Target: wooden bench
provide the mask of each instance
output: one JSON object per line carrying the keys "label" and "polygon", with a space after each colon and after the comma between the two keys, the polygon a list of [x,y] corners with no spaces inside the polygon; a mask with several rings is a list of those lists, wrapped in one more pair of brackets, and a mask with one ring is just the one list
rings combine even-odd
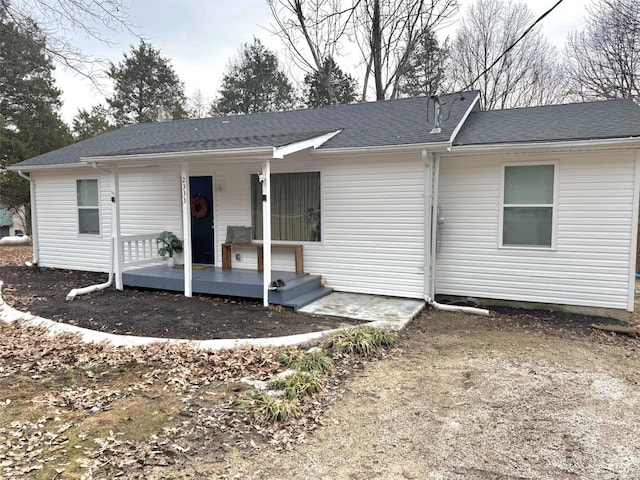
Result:
{"label": "wooden bench", "polygon": [[[258,271],[262,272],[264,269],[263,243],[222,243],[222,269],[225,270],[231,269],[232,263],[232,247],[243,248],[256,248],[257,252],[257,263]],[[271,244],[272,249],[293,249],[295,254],[295,270],[297,274],[301,274],[304,272],[303,251],[303,246],[294,244]]]}

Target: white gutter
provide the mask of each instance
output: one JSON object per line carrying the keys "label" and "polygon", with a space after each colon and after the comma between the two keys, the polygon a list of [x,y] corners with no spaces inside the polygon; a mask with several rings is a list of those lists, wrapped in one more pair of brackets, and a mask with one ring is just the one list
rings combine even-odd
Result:
{"label": "white gutter", "polygon": [[61,169],[86,168],[91,166],[84,163],[74,163],[72,164],[66,164],[44,165],[27,165],[23,166],[15,165],[8,166],[5,168],[9,171],[14,171],[18,172],[21,171],[25,172],[40,171],[57,170]]}
{"label": "white gutter", "polygon": [[92,163],[96,162],[103,163],[112,163],[125,161],[130,162],[154,160],[152,161],[158,161],[162,160],[166,161],[179,159],[184,160],[196,157],[246,157],[248,156],[262,158],[266,156],[272,157],[274,151],[274,147],[263,147],[238,148],[174,152],[152,153],[121,155],[94,156],[80,157],[80,161],[84,163]]}
{"label": "white gutter", "polygon": [[30,187],[30,198],[31,220],[31,228],[32,250],[32,264],[37,265],[39,261],[38,235],[37,230],[37,213],[35,189],[35,182],[31,177],[24,174],[22,170],[18,170],[17,172],[19,176],[29,181]]}
{"label": "white gutter", "polygon": [[110,253],[110,259],[109,274],[107,282],[103,283],[76,289],[72,289],[66,296],[66,300],[73,300],[77,295],[81,295],[105,289],[111,286],[113,282],[114,272],[113,268],[114,260],[114,248],[115,240],[112,236],[111,240]]}
{"label": "white gutter", "polygon": [[570,149],[584,149],[584,150],[597,148],[602,149],[619,147],[620,148],[637,148],[640,144],[640,137],[631,137],[627,138],[603,139],[550,142],[508,143],[493,144],[450,146],[447,150],[450,152],[471,153],[492,153],[498,151],[539,150]]}
{"label": "white gutter", "polygon": [[348,148],[336,148],[312,150],[312,155],[320,157],[331,157],[348,155],[353,156],[358,156],[387,155],[391,153],[405,153],[407,152],[414,153],[418,150],[428,149],[431,150],[439,150],[446,151],[451,145],[449,141],[441,141],[442,142],[408,144],[404,145],[372,146]]}

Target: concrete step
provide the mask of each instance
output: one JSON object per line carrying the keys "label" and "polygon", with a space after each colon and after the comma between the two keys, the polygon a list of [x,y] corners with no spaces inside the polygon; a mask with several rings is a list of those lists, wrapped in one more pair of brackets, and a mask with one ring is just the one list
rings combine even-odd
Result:
{"label": "concrete step", "polygon": [[[310,275],[306,274],[287,281],[285,285],[275,290],[269,292],[269,302],[282,305],[286,302],[294,298],[298,297],[321,287],[321,277],[317,275]],[[275,277],[273,280],[277,280]]]}
{"label": "concrete step", "polygon": [[296,311],[305,306],[315,301],[328,295],[333,292],[333,288],[327,288],[321,287],[316,289],[289,300],[282,304],[285,306],[292,307]]}

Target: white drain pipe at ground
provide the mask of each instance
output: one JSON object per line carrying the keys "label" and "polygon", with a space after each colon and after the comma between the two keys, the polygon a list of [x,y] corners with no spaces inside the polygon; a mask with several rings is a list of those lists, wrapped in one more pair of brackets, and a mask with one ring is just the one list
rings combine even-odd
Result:
{"label": "white drain pipe at ground", "polygon": [[77,295],[81,295],[98,291],[105,289],[109,287],[113,284],[114,272],[114,243],[115,239],[113,237],[111,240],[110,253],[110,259],[109,276],[107,282],[100,284],[93,285],[76,289],[72,289],[66,296],[66,300],[73,300]]}
{"label": "white drain pipe at ground", "polygon": [[[439,187],[439,176],[440,154],[436,152],[431,161],[431,184],[430,188],[431,192],[431,211],[429,212],[425,209],[425,213],[431,215],[431,238],[429,246],[430,264],[431,275],[430,276],[430,295],[435,295],[436,287],[436,273],[438,229],[441,222],[438,217]],[[438,303],[430,296],[425,296],[426,303],[437,310],[445,311],[466,313],[485,316],[490,316],[489,310],[479,308],[455,305],[447,305]],[[428,158],[428,152],[423,149],[423,160],[426,162]],[[425,229],[428,222],[425,217]]]}
{"label": "white drain pipe at ground", "polygon": [[490,314],[489,310],[473,307],[464,306],[456,305],[448,305],[439,303],[428,296],[425,300],[427,304],[434,308],[438,310],[455,312],[459,312],[480,315],[485,316],[489,316]]}

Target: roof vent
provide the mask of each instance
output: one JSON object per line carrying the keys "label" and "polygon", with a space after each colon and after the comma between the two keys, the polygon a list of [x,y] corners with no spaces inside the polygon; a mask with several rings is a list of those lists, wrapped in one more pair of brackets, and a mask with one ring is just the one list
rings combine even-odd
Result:
{"label": "roof vent", "polygon": [[441,105],[439,95],[433,95],[430,97],[434,103],[434,126],[430,133],[433,134],[441,133],[441,124],[440,126],[441,118]]}

